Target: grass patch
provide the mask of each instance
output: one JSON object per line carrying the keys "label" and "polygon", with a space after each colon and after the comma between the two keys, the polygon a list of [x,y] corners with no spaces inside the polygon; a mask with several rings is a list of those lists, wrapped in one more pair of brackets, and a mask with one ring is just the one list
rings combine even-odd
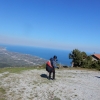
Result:
{"label": "grass patch", "polygon": [[0,73],[6,72],[15,73],[19,73],[26,70],[31,70],[36,69],[40,69],[42,68],[30,67],[8,67],[4,68],[0,68]]}
{"label": "grass patch", "polygon": [[61,99],[55,96],[53,99],[54,100],[61,100]]}
{"label": "grass patch", "polygon": [[4,93],[6,93],[4,89],[0,87],[0,93],[6,94]]}
{"label": "grass patch", "polygon": [[3,95],[7,92],[1,87],[0,88],[0,100],[5,100],[5,96]]}
{"label": "grass patch", "polygon": [[62,70],[77,70],[90,71],[99,71],[96,69],[91,68],[93,69],[86,68],[76,67],[75,67],[70,67],[66,68],[62,68]]}
{"label": "grass patch", "polygon": [[10,76],[8,75],[10,74],[7,74],[3,75],[3,78]]}

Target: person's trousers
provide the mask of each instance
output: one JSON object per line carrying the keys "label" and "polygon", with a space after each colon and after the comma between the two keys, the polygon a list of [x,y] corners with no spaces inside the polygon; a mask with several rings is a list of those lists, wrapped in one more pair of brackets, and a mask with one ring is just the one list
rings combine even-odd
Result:
{"label": "person's trousers", "polygon": [[51,79],[51,73],[53,73],[53,79],[55,79],[55,69],[51,72],[49,72],[49,79]]}

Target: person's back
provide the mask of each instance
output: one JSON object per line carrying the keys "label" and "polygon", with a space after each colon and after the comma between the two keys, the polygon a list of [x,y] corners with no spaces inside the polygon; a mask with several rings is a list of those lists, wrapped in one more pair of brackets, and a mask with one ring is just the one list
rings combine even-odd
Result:
{"label": "person's back", "polygon": [[[57,62],[56,63],[57,59],[57,56],[54,56],[54,57],[50,59],[51,64],[53,68],[52,73],[53,71],[53,81],[55,78],[55,68],[60,68],[56,66]],[[51,72],[49,72],[49,79],[51,79]]]}

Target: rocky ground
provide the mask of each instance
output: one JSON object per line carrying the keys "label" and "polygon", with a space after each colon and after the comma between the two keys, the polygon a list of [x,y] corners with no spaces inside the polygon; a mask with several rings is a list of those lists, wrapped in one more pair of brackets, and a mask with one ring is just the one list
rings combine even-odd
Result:
{"label": "rocky ground", "polygon": [[100,100],[100,71],[96,71],[78,70],[63,70],[57,69],[56,72],[56,80],[48,80],[47,77],[48,73],[43,69],[39,70],[35,69],[34,70],[24,71],[19,74],[12,73],[6,72],[0,74],[0,88],[4,91],[3,95],[0,95],[0,100]]}

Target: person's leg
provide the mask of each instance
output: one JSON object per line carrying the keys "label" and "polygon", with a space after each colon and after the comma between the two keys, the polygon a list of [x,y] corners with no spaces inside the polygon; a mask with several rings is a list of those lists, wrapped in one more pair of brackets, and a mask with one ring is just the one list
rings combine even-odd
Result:
{"label": "person's leg", "polygon": [[55,68],[53,71],[53,79],[55,79]]}
{"label": "person's leg", "polygon": [[51,72],[49,72],[49,79],[51,79]]}

